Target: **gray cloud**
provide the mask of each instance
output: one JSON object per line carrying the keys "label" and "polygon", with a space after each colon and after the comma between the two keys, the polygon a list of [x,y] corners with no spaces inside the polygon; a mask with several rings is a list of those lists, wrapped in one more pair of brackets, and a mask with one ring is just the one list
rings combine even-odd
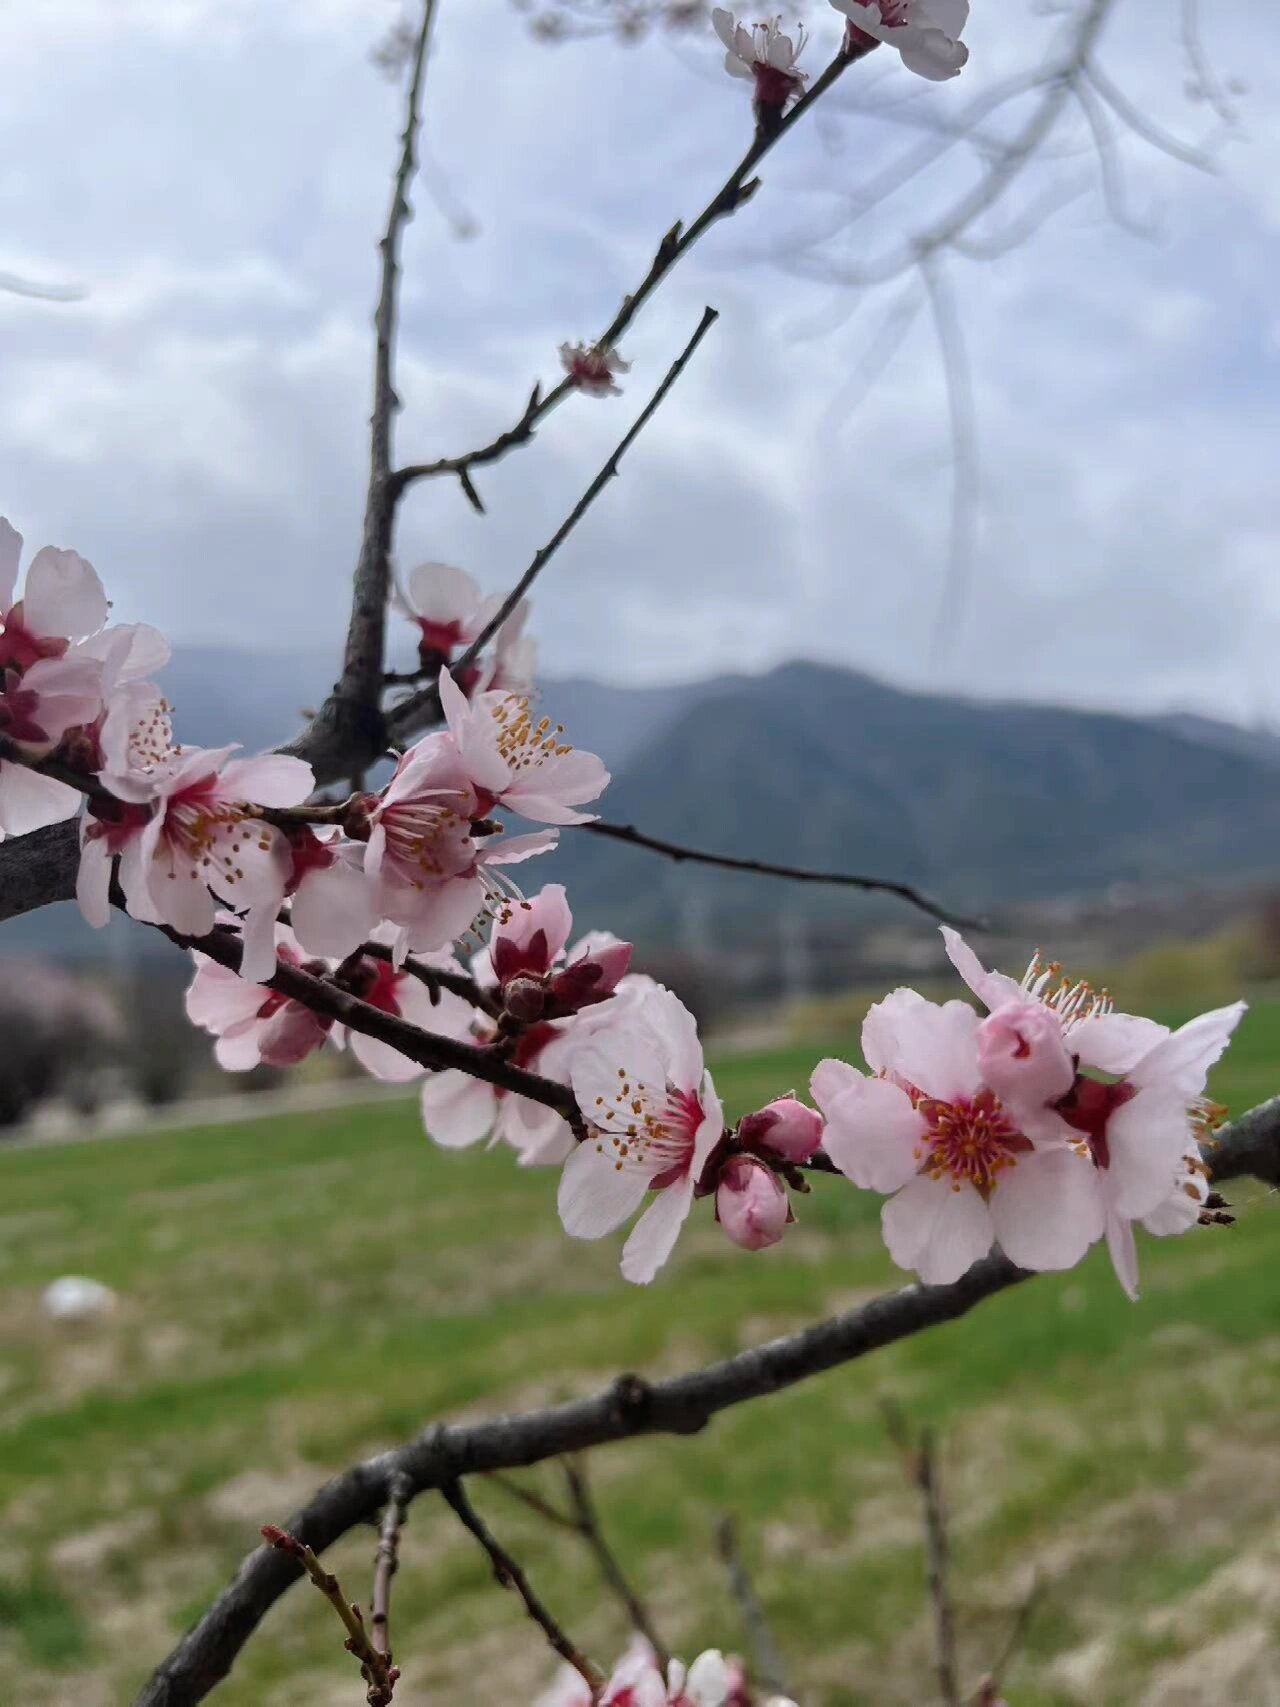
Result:
{"label": "gray cloud", "polygon": [[[970,600],[941,670],[928,659],[944,568],[950,452],[941,379],[928,318],[921,319],[857,413],[841,408],[892,298],[859,301],[796,273],[796,246],[919,132],[842,108],[781,149],[752,208],[713,234],[657,297],[626,342],[634,369],[623,401],[570,400],[529,448],[481,477],[491,515],[477,519],[451,485],[415,491],[402,513],[400,555],[451,557],[497,587],[510,581],[558,522],[710,300],[723,316],[682,385],[548,576],[537,601],[547,666],[637,682],[807,655],[878,670],[904,682],[1118,705],[1188,704],[1243,718],[1280,717],[1273,659],[1279,621],[1273,562],[1280,512],[1269,452],[1280,348],[1271,284],[1280,257],[1280,128],[1257,91],[1243,100],[1250,135],[1211,177],[1124,143],[1133,206],[1156,221],[1153,242],[1124,235],[1105,219],[1096,185],[1026,246],[992,264],[958,263],[953,274],[975,371],[981,449],[980,546]],[[1,295],[0,502],[31,537],[80,546],[109,579],[120,616],[156,620],[178,640],[336,641],[360,520],[376,233],[384,214],[399,98],[368,66],[367,51],[395,10],[363,1],[48,0],[0,13],[9,94],[0,121],[0,268],[84,282],[85,301],[61,306]],[[749,131],[740,88],[719,75],[711,48],[533,47],[502,0],[443,6],[429,99],[428,171],[480,226],[475,241],[459,242],[424,188],[406,247],[400,448],[407,458],[457,450],[509,422],[535,375],[553,378],[559,339],[592,334],[643,269],[658,233],[713,190]],[[1122,0],[1103,51],[1108,68],[1167,127],[1195,137],[1208,115],[1182,98],[1183,68],[1162,0]],[[870,60],[865,88],[928,115],[951,113],[1049,37],[1054,19],[980,8],[966,77],[939,91]],[[901,231],[977,170],[960,155],[824,250],[854,262],[892,250]],[[1248,33],[1252,66],[1280,51],[1280,20],[1260,10]],[[1097,177],[1085,152],[1052,169]],[[1218,46],[1229,61],[1246,36],[1236,27]]]}

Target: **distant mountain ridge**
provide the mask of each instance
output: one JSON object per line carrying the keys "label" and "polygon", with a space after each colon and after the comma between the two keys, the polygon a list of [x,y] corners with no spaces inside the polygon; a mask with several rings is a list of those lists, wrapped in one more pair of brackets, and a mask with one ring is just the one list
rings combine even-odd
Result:
{"label": "distant mountain ridge", "polygon": [[[544,683],[541,698],[575,742],[599,751],[615,775],[602,807],[608,818],[700,847],[763,859],[888,876],[918,884],[960,910],[1102,890],[1116,883],[1183,884],[1259,877],[1274,869],[1280,838],[1280,737],[1191,716],[1138,717],[908,691],[850,670],[797,661],[758,676],[726,675],[675,687],[627,688],[576,678]],[[855,923],[870,905],[829,890],[762,881],[686,866],[568,829],[558,851],[525,876],[566,881],[579,923],[604,925],[645,938],[713,942],[776,930],[780,918],[821,913]],[[180,647],[163,677],[182,739],[197,745],[239,740],[252,752],[287,739],[328,688],[336,660],[332,653]],[[78,956],[102,953],[102,942],[60,907],[3,927],[0,952],[33,949]]]}

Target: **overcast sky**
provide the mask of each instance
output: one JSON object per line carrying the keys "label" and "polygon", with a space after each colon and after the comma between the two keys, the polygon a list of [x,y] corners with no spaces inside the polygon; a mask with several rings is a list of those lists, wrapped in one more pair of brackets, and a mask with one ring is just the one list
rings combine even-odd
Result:
{"label": "overcast sky", "polygon": [[[955,118],[982,89],[1033,60],[1062,22],[1027,0],[975,0],[970,68],[945,88],[911,79],[887,50],[870,57],[776,153],[753,205],[713,233],[667,282],[623,346],[633,365],[621,400],[571,399],[529,447],[478,478],[491,514],[476,518],[451,483],[417,489],[401,511],[398,556],[461,562],[493,588],[508,585],[560,519],[711,302],[723,317],[615,483],[547,573],[536,600],[545,668],[627,681],[663,681],[808,655],[876,671],[900,682],[1113,706],[1188,707],[1280,723],[1279,309],[1280,243],[1280,16],[1271,0],[1237,0],[1227,29],[1208,6],[1207,44],[1223,76],[1243,78],[1240,131],[1209,176],[1126,139],[1120,146],[1130,209],[1155,235],[1133,236],[1109,219],[1076,110],[1047,161],[981,230],[1004,230],[1053,184],[1086,189],[1022,246],[995,262],[960,258],[948,267],[976,375],[979,543],[971,584],[940,660],[931,651],[947,563],[952,444],[935,337],[923,313],[873,389],[849,403],[911,280],[863,294],[806,276],[817,264],[874,261],[978,174],[967,151],[844,230],[856,191],[925,134],[908,119]],[[337,643],[360,529],[377,234],[384,220],[401,95],[371,67],[369,51],[398,13],[386,0],[0,0],[0,271],[84,286],[83,301],[56,304],[0,294],[0,506],[32,540],[77,546],[98,564],[122,616],[156,621],[178,642]],[[427,99],[428,180],[407,240],[399,454],[412,460],[462,450],[513,420],[534,377],[556,378],[556,343],[599,330],[675,215],[696,213],[749,138],[744,87],[724,76],[712,41],[534,46],[505,0],[442,0]],[[1214,137],[1213,111],[1188,98],[1176,0],[1117,0],[1099,59],[1146,113],[1187,141]],[[835,13],[811,4],[816,69],[839,39]],[[907,105],[894,120],[858,115],[849,100]]]}

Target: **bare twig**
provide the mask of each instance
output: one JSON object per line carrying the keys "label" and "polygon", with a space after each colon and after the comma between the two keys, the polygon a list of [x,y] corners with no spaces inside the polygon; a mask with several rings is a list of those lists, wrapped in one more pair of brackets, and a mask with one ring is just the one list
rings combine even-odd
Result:
{"label": "bare twig", "polygon": [[934,1617],[936,1670],[944,1707],[962,1707],[955,1639],[955,1620],[948,1579],[949,1555],[947,1526],[932,1430],[924,1429],[914,1438],[901,1409],[890,1402],[883,1406],[888,1431],[901,1452],[908,1473],[922,1498],[928,1582]]}
{"label": "bare twig", "polygon": [[789,1693],[783,1662],[771,1629],[747,1572],[737,1542],[736,1527],[733,1517],[726,1515],[718,1522],[716,1534],[718,1552],[726,1569],[731,1590],[739,1608],[751,1651],[754,1676],[764,1690],[781,1695]]}
{"label": "bare twig", "polygon": [[524,1505],[544,1520],[555,1526],[579,1534],[579,1525],[574,1516],[560,1510],[533,1490],[526,1487],[509,1476],[493,1471],[487,1480]]}
{"label": "bare twig", "polygon": [[387,1502],[381,1522],[375,1560],[371,1604],[371,1637],[373,1646],[389,1665],[392,1658],[390,1631],[390,1605],[393,1580],[398,1568],[400,1538],[405,1523],[409,1489],[403,1477],[395,1477],[389,1485]]}
{"label": "bare twig", "polygon": [[1024,1642],[1031,1622],[1043,1596],[1043,1585],[1038,1579],[1034,1579],[1017,1612],[1004,1646],[994,1665],[979,1685],[974,1707],[995,1707],[1006,1675]]}
{"label": "bare twig", "polygon": [[553,1650],[582,1676],[595,1700],[604,1682],[603,1674],[581,1653],[534,1591],[520,1565],[492,1534],[471,1505],[459,1480],[449,1480],[441,1488],[442,1495],[463,1524],[489,1555],[496,1580],[503,1587],[513,1589],[520,1597],[530,1618],[540,1627]]}
{"label": "bare twig", "polygon": [[[713,224],[737,211],[751,199],[761,182],[751,174],[780,138],[793,128],[861,53],[842,49],[800,100],[785,113],[773,134],[758,132],[749,149],[721,187],[688,227],[678,220],[661,240],[648,271],[634,292],[626,296],[598,340],[600,346],[616,344],[669,271]],[[406,466],[392,476],[396,493],[415,481],[450,474],[462,480],[468,498],[478,510],[484,508],[469,481],[470,470],[498,460],[514,447],[528,442],[541,422],[576,386],[567,376],[545,393],[536,383],[518,420],[488,443],[464,454]]]}
{"label": "bare twig", "polygon": [[[642,1435],[696,1433],[723,1409],[774,1393],[930,1328],[961,1318],[983,1301],[1032,1277],[999,1254],[974,1265],[959,1281],[947,1286],[908,1285],[844,1313],[694,1371],[654,1383],[626,1374],[595,1395],[531,1412],[451,1427],[433,1426],[402,1447],[357,1464],[328,1482],[290,1521],[290,1530],[320,1552],[383,1509],[392,1477],[403,1476],[411,1497],[465,1475],[523,1468],[570,1453]],[[195,1707],[222,1680],[261,1619],[299,1576],[297,1566],[264,1547],[245,1559],[228,1586],[157,1670],[138,1696],[135,1707]],[[1274,1184],[1280,1182],[1280,1100],[1279,1096],[1222,1128],[1204,1154],[1212,1183],[1251,1173]]]}
{"label": "bare twig", "polygon": [[[668,370],[655,392],[551,539],[540,550],[490,620],[451,667],[457,676],[465,672],[512,614],[544,567],[570,534],[605,487],[617,476],[621,459],[655,413],[718,317],[717,311],[708,306],[687,345]],[[412,731],[424,718],[439,717],[439,690],[434,686],[399,703],[388,716],[388,727],[394,740]]]}
{"label": "bare twig", "polygon": [[936,251],[922,257],[919,270],[925,284],[940,353],[946,389],[952,441],[952,494],[948,550],[942,595],[939,601],[931,650],[935,665],[940,664],[954,643],[966,603],[974,559],[979,474],[978,441],[972,375],[961,320],[940,258]]}
{"label": "bare twig", "polygon": [[593,1553],[605,1582],[622,1604],[633,1627],[645,1636],[655,1651],[664,1670],[670,1657],[669,1650],[659,1634],[650,1612],[625,1575],[604,1535],[589,1484],[585,1464],[570,1457],[565,1459],[562,1466],[575,1517],[575,1527]]}
{"label": "bare twig", "polygon": [[714,854],[643,833],[632,825],[621,825],[595,820],[575,828],[660,854],[678,863],[687,862],[805,882],[850,887],[869,892],[882,892],[898,896],[937,920],[971,928],[981,928],[981,921],[965,918],[941,907],[910,885],[892,880],[847,873],[822,871],[728,855]]}
{"label": "bare twig", "polygon": [[345,1646],[359,1662],[368,1688],[366,1699],[369,1707],[389,1707],[399,1673],[391,1663],[389,1652],[381,1651],[371,1642],[358,1606],[348,1601],[337,1578],[325,1570],[311,1547],[291,1533],[274,1525],[266,1525],[261,1532],[267,1545],[295,1561],[335,1609],[347,1633]]}

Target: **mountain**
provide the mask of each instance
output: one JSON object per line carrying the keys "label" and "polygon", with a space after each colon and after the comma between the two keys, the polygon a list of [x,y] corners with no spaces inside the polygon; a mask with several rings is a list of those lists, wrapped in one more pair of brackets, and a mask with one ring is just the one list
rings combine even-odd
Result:
{"label": "mountain", "polygon": [[[1066,894],[1086,894],[1118,883],[1167,884],[1256,877],[1273,870],[1280,823],[1280,741],[1203,720],[1153,719],[908,692],[858,673],[797,662],[734,684],[686,708],[619,768],[607,797],[607,816],[679,842],[766,860],[884,875],[919,885],[960,910]],[[570,830],[555,861],[584,920],[651,934],[774,929],[777,911],[852,917],[858,904],[831,892],[665,863],[655,856]]]}
{"label": "mountain", "polygon": [[[1144,718],[904,691],[866,675],[811,663],[791,663],[762,676],[729,675],[672,688],[623,688],[576,678],[545,683],[541,700],[574,740],[600,752],[615,774],[603,804],[606,817],[693,846],[761,859],[886,876],[917,884],[961,912],[1013,902],[1101,892],[1119,883],[1175,886],[1256,878],[1273,870],[1280,839],[1280,738],[1199,717]],[[709,947],[726,940],[779,939],[799,917],[855,926],[901,905],[824,888],[757,879],[669,861],[569,828],[557,853],[518,876],[565,880],[580,925],[606,925],[643,940]],[[164,676],[182,738],[200,745],[239,739],[251,752],[288,738],[333,678],[332,653],[180,648]],[[113,926],[105,938],[86,931],[65,906],[5,925],[0,947],[78,956],[136,952],[152,934]]]}

